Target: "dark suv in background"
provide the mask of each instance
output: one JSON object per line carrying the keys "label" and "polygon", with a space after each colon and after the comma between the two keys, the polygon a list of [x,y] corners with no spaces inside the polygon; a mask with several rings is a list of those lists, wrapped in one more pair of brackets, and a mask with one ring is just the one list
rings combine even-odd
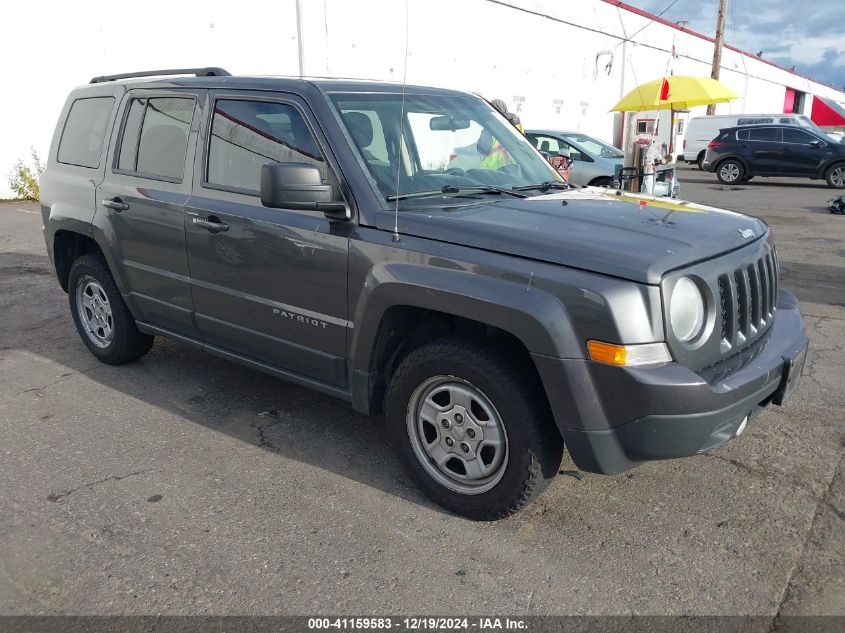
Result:
{"label": "dark suv in background", "polygon": [[707,171],[714,172],[722,184],[734,184],[747,181],[756,176],[806,177],[812,179],[824,179],[831,188],[845,188],[845,145],[813,130],[786,125],[755,125],[733,127],[721,130],[716,138],[709,143],[702,166]]}
{"label": "dark suv in background", "polygon": [[[645,460],[696,455],[738,436],[766,405],[783,403],[798,383],[808,342],[796,299],[779,288],[777,258],[770,229],[760,219],[685,203],[669,203],[603,189],[569,189],[539,152],[510,123],[478,96],[449,90],[346,80],[234,77],[214,68],[193,70],[197,77],[142,79],[164,71],[97,78],[71,93],[61,113],[40,187],[45,243],[83,343],[101,362],[120,364],[140,359],[160,335],[337,397],[364,414],[385,413],[387,433],[414,482],[437,503],[473,518],[490,519],[513,513],[537,495],[558,472],[564,444],[581,470],[614,474]],[[455,146],[479,152],[463,169],[449,164]]]}

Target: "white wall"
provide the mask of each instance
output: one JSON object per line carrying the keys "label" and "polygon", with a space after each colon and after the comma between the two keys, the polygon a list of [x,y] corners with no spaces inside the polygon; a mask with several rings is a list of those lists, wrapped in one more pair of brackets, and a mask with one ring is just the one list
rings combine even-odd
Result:
{"label": "white wall", "polygon": [[[625,90],[667,73],[709,76],[712,43],[599,0],[510,0],[509,6],[484,0],[407,0],[407,81],[480,92],[489,98],[503,98],[528,127],[556,127],[581,130],[612,141],[614,118],[608,111]],[[57,116],[69,90],[96,75],[154,68],[219,65],[236,74],[299,74],[299,64],[295,0],[237,0],[205,0],[198,4],[156,0],[130,4],[103,0],[16,3],[5,9],[6,25],[21,25],[20,29],[5,29],[0,44],[6,98],[0,100],[0,176],[4,176],[17,158],[26,157],[31,144],[45,157]],[[301,0],[305,74],[403,81],[406,38],[406,3],[401,0]],[[845,94],[726,48],[723,55],[722,80],[742,98],[717,107],[719,113],[782,111],[785,86],[845,102]],[[622,39],[649,25],[624,46]],[[0,180],[0,197],[7,193],[5,177]],[[804,112],[809,113],[812,99],[808,97]],[[678,58],[670,59],[673,42]]]}

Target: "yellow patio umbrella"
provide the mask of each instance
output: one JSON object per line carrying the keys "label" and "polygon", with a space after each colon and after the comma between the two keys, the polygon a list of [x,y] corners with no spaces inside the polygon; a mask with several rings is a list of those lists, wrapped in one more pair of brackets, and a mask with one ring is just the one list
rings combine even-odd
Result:
{"label": "yellow patio umbrella", "polygon": [[695,106],[726,102],[739,98],[736,94],[719,81],[706,77],[678,76],[670,76],[641,84],[626,95],[610,110],[622,112],[627,111],[638,112],[665,109],[685,110]]}

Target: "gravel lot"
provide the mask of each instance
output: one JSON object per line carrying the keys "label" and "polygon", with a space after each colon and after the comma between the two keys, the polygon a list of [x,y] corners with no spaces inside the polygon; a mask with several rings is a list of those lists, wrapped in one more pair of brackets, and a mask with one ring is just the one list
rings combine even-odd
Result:
{"label": "gravel lot", "polygon": [[812,341],[802,389],[786,407],[769,409],[741,438],[707,456],[649,464],[615,477],[561,475],[539,501],[511,519],[480,525],[449,515],[430,504],[406,479],[382,432],[383,419],[358,416],[343,403],[161,339],[142,361],[122,368],[98,364],[79,340],[45,252],[37,204],[0,204],[0,452],[0,614],[311,614],[723,614],[768,616],[756,623],[765,631],[779,614],[845,614],[845,471],[845,217],[829,215],[824,204],[834,193],[817,182],[760,179],[728,191],[708,173],[682,169],[682,195],[687,199],[759,215],[774,227],[782,265],[782,285],[800,298]]}

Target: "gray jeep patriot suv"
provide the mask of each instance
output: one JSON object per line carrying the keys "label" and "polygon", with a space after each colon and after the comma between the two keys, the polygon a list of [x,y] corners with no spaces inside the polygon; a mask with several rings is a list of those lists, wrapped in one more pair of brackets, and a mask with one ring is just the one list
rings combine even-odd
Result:
{"label": "gray jeep patriot suv", "polygon": [[[701,454],[739,435],[764,406],[783,403],[799,381],[808,341],[795,297],[779,288],[777,257],[767,225],[756,218],[691,204],[643,198],[609,189],[569,189],[537,150],[481,98],[456,91],[371,82],[235,77],[218,68],[205,68],[99,77],[71,93],[58,121],[41,185],[44,239],[83,343],[103,362],[120,365],[141,358],[161,335],[339,398],[366,415],[384,411],[389,435],[412,479],[434,502],[477,520],[503,517],[526,505],[558,473],[564,445],[580,470],[616,474],[642,461]],[[467,169],[449,166],[457,148],[478,153]]]}

